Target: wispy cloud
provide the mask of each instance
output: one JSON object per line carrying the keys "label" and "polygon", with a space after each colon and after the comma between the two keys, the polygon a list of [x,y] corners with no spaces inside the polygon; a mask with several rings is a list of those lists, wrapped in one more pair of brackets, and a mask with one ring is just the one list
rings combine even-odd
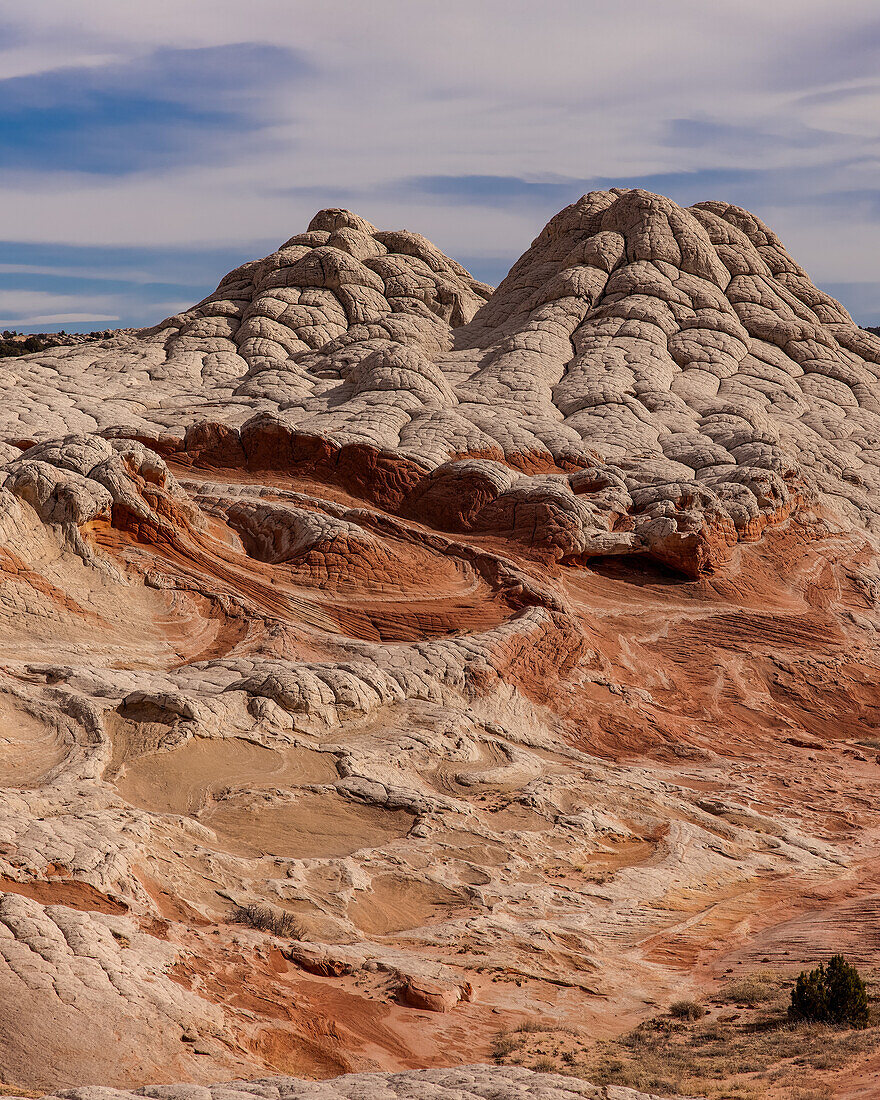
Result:
{"label": "wispy cloud", "polygon": [[401,182],[401,192],[409,189],[414,193],[444,201],[448,201],[495,205],[504,203],[533,205],[546,202],[564,202],[573,190],[578,190],[584,181],[570,180],[531,180],[515,176],[471,175],[450,176],[438,175],[415,177]]}
{"label": "wispy cloud", "polygon": [[19,329],[31,329],[41,326],[51,326],[56,327],[63,324],[74,325],[77,329],[102,323],[119,321],[119,317],[115,315],[102,315],[94,313],[86,312],[84,313],[60,313],[28,316],[0,319],[0,326],[11,326],[15,332]]}
{"label": "wispy cloud", "polygon": [[118,314],[114,312],[104,312],[101,308],[101,300],[90,300],[84,295],[63,295],[40,291],[33,292],[29,291],[0,289],[0,327],[32,327],[39,324],[57,325],[65,322],[79,324],[85,323],[118,321]]}
{"label": "wispy cloud", "polygon": [[244,43],[186,49],[162,48],[124,63],[86,64],[0,80],[0,168],[49,173],[72,171],[113,175],[208,162],[231,155],[228,145],[270,125],[267,107],[272,97],[313,70],[303,54],[293,49],[265,44]]}
{"label": "wispy cloud", "polygon": [[441,7],[388,0],[353,5],[349,0],[153,0],[145,6],[108,0],[40,0],[39,4],[7,6],[0,44],[0,83],[0,238],[0,263],[38,270],[0,269],[0,287],[116,298],[100,314],[118,313],[128,323],[145,323],[162,302],[197,300],[233,264],[264,252],[303,227],[321,205],[349,205],[384,228],[416,228],[494,283],[554,211],[593,187],[642,185],[686,204],[713,197],[748,206],[780,232],[790,250],[820,283],[844,287],[860,320],[875,320],[873,291],[880,248],[880,27],[874,0],[831,5],[824,0],[739,0],[723,12],[699,0],[630,0],[625,9],[588,0],[446,0]]}
{"label": "wispy cloud", "polygon": [[756,125],[737,123],[706,117],[670,119],[665,142],[672,148],[700,150],[752,163],[770,153],[787,154],[794,150],[811,150],[844,142],[844,137],[833,132],[802,125],[792,127],[767,123]]}
{"label": "wispy cloud", "polygon": [[[0,255],[10,262],[0,263],[0,308],[5,316],[4,326],[25,329],[66,325],[76,331],[93,328],[91,321],[119,320],[126,327],[147,326],[200,300],[214,289],[223,274],[256,254],[251,248],[197,248],[59,245],[39,243],[0,241]],[[278,241],[253,242],[261,256],[277,246]],[[85,319],[76,321],[73,314],[81,314]]]}

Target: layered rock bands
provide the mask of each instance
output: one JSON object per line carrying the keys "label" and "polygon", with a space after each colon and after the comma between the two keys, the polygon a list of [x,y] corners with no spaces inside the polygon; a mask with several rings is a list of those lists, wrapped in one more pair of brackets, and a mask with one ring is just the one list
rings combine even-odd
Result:
{"label": "layered rock bands", "polygon": [[[271,255],[230,272],[207,300],[151,329],[0,361],[0,999],[23,1007],[0,1022],[0,1060],[9,1081],[31,1088],[155,1083],[465,1064],[486,1056],[498,1028],[537,1016],[614,1035],[678,992],[710,985],[736,956],[795,961],[804,925],[817,909],[870,961],[859,927],[877,887],[876,758],[880,491],[880,342],[812,283],[769,229],[743,210],[713,201],[687,209],[641,190],[592,192],[553,218],[494,293],[416,233],[379,231],[349,211],[326,210]],[[491,1088],[476,1071],[454,1086],[479,1096],[562,1095],[563,1086],[504,1070]],[[352,1080],[326,1096],[390,1095],[387,1084]],[[312,1095],[275,1082],[258,1095]]]}

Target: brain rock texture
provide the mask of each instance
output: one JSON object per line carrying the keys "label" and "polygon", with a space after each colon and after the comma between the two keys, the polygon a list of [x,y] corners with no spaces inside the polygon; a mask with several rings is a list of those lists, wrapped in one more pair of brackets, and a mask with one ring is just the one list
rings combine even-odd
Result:
{"label": "brain rock texture", "polygon": [[[416,233],[380,231],[349,211],[326,210],[271,255],[233,270],[205,301],[153,328],[0,361],[0,999],[24,1006],[0,1024],[0,1065],[11,1084],[36,1089],[190,1082],[179,1095],[204,1100],[216,1080],[460,1065],[488,1057],[496,1031],[535,1016],[607,1036],[759,959],[791,966],[825,944],[872,964],[875,947],[860,934],[871,891],[879,768],[867,732],[880,726],[877,539],[880,516],[880,341],[813,285],[772,232],[746,211],[713,201],[687,209],[640,189],[590,193],[552,219],[494,292]],[[563,1097],[559,1081],[486,1068],[457,1079],[455,1096]],[[232,1088],[265,1096],[415,1096],[407,1076],[299,1090],[297,1082]]]}
{"label": "brain rock texture", "polygon": [[324,211],[275,253],[231,272],[205,302],[147,332],[27,358],[4,379],[12,391],[1,422],[8,439],[95,432],[137,437],[215,461],[290,468],[353,481],[376,502],[452,530],[499,533],[540,547],[555,558],[642,551],[695,573],[713,567],[739,539],[755,539],[768,523],[778,523],[811,492],[830,499],[853,522],[876,524],[870,496],[877,484],[880,347],[876,336],[856,327],[840,304],[816,289],[771,231],[743,210],[712,201],[686,210],[643,190],[590,193],[552,219],[494,294],[416,233],[380,231],[348,211]]}
{"label": "brain rock texture", "polygon": [[133,1100],[137,1097],[147,1097],[153,1100],[491,1100],[502,1097],[506,1100],[663,1100],[631,1089],[618,1087],[598,1088],[570,1078],[537,1074],[521,1068],[498,1069],[486,1066],[469,1066],[458,1069],[419,1071],[395,1074],[355,1074],[324,1083],[286,1078],[230,1082],[214,1088],[182,1085],[150,1087],[131,1092],[101,1088],[72,1090],[47,1100]]}

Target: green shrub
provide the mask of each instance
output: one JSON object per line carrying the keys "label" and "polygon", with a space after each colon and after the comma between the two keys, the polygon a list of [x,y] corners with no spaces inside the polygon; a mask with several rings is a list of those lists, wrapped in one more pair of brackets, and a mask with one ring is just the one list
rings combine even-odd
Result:
{"label": "green shrub", "polygon": [[845,1024],[858,1028],[867,1027],[868,1021],[867,989],[864,982],[855,968],[846,963],[843,955],[834,955],[829,962],[827,968],[822,965],[808,973],[802,971],[791,994],[791,1002],[788,1013],[790,1020]]}
{"label": "green shrub", "polygon": [[8,339],[0,340],[0,357],[18,357],[45,349],[45,342],[36,336],[29,336],[24,341]]}

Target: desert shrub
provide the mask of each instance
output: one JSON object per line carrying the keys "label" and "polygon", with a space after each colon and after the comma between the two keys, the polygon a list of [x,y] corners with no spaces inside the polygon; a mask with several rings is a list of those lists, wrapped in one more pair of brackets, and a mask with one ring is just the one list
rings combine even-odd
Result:
{"label": "desert shrub", "polygon": [[0,357],[16,357],[25,355],[34,352],[44,350],[45,346],[44,342],[36,336],[30,336],[22,341],[18,341],[10,339],[0,340]]}
{"label": "desert shrub", "polygon": [[842,955],[834,955],[826,967],[822,965],[808,973],[801,971],[791,995],[791,1002],[788,1012],[790,1020],[843,1024],[859,1028],[868,1027],[868,1006],[866,985],[856,969],[847,963]]}
{"label": "desert shrub", "polygon": [[233,915],[234,922],[259,930],[266,931],[280,937],[301,940],[305,938],[305,929],[295,915],[283,910],[276,910],[266,906],[251,904],[236,906]]}
{"label": "desert shrub", "polygon": [[522,1044],[508,1032],[501,1032],[494,1037],[492,1049],[492,1056],[494,1060],[499,1061],[516,1050]]}
{"label": "desert shrub", "polygon": [[759,974],[755,974],[729,981],[723,988],[720,995],[724,1002],[733,1003],[740,1005],[752,1006],[775,999],[778,988],[772,977]]}
{"label": "desert shrub", "polygon": [[704,1015],[706,1010],[698,1003],[692,1000],[680,1000],[671,1004],[669,1008],[670,1015],[679,1020],[689,1020],[693,1021],[699,1019]]}

